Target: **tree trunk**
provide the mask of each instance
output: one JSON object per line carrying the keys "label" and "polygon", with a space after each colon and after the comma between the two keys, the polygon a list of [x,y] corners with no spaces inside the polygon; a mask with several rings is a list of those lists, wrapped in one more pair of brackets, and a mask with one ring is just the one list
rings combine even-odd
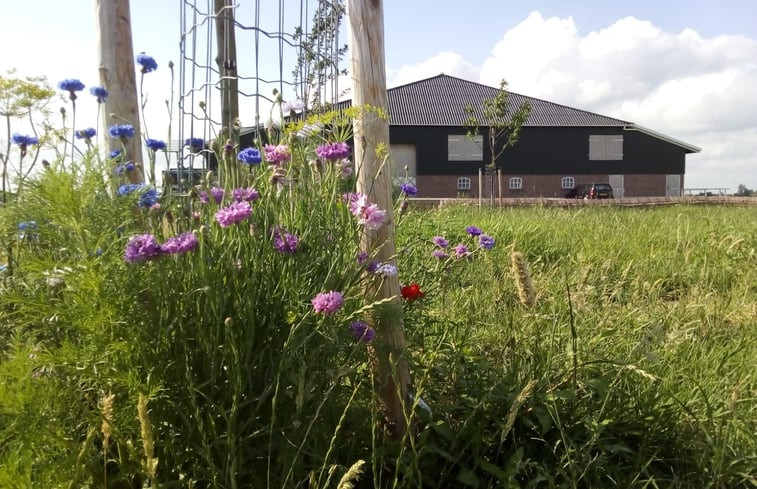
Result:
{"label": "tree trunk", "polygon": [[139,164],[140,172],[129,172],[131,182],[144,182],[144,172],[139,114],[139,103],[136,86],[135,59],[133,52],[129,0],[95,0],[98,23],[97,29],[99,50],[99,62],[100,82],[108,91],[109,95],[101,110],[101,143],[108,150],[121,149],[121,143],[118,139],[110,138],[108,132],[109,127],[116,124],[131,124],[135,130],[135,135],[125,144],[125,161],[132,160]]}
{"label": "tree trunk", "polygon": [[[405,405],[410,377],[405,352],[407,345],[403,331],[403,322],[399,280],[397,276],[385,278],[378,283],[367,286],[366,295],[369,301],[391,298],[376,315],[375,325],[378,333],[378,339],[375,354],[375,364],[378,382],[378,394],[385,410],[388,433],[395,438],[401,438],[406,431]],[[383,262],[394,262],[395,251],[392,188],[392,163],[388,156],[376,154],[379,147],[389,150],[389,130],[388,121],[377,116],[374,112],[365,111],[354,121],[355,158],[358,176],[357,191],[368,196],[369,200],[387,212],[387,224],[377,231],[365,231],[361,243],[362,249],[366,251],[377,249],[376,260]],[[353,106],[359,108],[368,105],[386,110],[388,104],[385,73],[383,8],[381,0],[349,0],[348,7],[351,30],[352,71],[354,78]]]}

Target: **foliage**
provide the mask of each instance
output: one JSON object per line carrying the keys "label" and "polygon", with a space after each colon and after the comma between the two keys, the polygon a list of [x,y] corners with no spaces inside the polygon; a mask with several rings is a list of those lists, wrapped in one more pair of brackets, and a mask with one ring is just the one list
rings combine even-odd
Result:
{"label": "foliage", "polygon": [[752,196],[755,192],[754,190],[749,188],[745,185],[743,184],[739,184],[737,191],[735,195],[740,196]]}

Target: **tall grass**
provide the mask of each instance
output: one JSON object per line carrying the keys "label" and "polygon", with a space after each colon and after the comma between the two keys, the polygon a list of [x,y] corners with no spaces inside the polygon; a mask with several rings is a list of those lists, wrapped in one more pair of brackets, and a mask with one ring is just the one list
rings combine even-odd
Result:
{"label": "tall grass", "polygon": [[[304,164],[313,144],[293,145],[301,161],[289,167],[289,186],[279,187],[263,166],[236,176],[261,192],[248,221],[223,229],[213,221],[220,204],[170,194],[150,210],[136,207],[136,197],[112,197],[109,173],[93,156],[70,168],[54,167],[29,183],[22,202],[0,210],[1,244],[12,252],[13,273],[3,272],[0,297],[0,487],[408,487],[754,487],[757,457],[754,359],[757,355],[757,212],[754,208],[676,207],[649,210],[608,208],[479,210],[470,208],[414,209],[399,214],[397,258],[401,283],[420,287],[402,303],[413,382],[406,412],[411,428],[400,442],[384,437],[380,408],[374,393],[371,348],[351,337],[348,324],[357,319],[371,320],[377,305],[363,303],[361,288],[375,277],[356,261],[360,230],[340,195],[350,184],[330,169]],[[184,231],[194,231],[199,246],[190,253],[137,263],[123,262],[124,245],[135,235],[150,232],[161,242]],[[346,306],[333,315],[316,314],[310,301],[319,291],[343,290]],[[301,247],[293,255],[275,250],[273,230],[283,228],[299,235]],[[474,224],[497,241],[488,252],[466,228]],[[515,277],[528,268],[534,294],[525,301]],[[434,258],[433,236],[446,237],[448,258]],[[36,221],[34,232],[18,233],[18,222]],[[455,256],[456,243],[465,244],[472,253]],[[514,252],[522,270],[512,269]]]}

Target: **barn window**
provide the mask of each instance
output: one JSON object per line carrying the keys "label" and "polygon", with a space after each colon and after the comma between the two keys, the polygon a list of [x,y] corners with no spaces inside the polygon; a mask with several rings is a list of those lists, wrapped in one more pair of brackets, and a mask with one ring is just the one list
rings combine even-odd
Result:
{"label": "barn window", "polygon": [[457,179],[457,190],[470,190],[471,188],[471,179],[467,177],[461,177]]}
{"label": "barn window", "polygon": [[513,190],[522,189],[523,185],[523,183],[522,178],[518,177],[513,177],[509,179],[509,189]]}
{"label": "barn window", "polygon": [[589,160],[623,160],[623,135],[589,135]]}
{"label": "barn window", "polygon": [[575,186],[575,182],[574,177],[563,177],[561,180],[561,188],[564,189],[573,189]]}
{"label": "barn window", "polygon": [[448,135],[448,161],[483,161],[483,136],[479,135],[470,137],[466,135]]}

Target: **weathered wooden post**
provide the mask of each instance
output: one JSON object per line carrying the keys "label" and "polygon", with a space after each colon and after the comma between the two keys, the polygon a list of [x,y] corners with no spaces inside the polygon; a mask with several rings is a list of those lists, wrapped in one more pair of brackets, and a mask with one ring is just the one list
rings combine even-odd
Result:
{"label": "weathered wooden post", "polygon": [[[116,124],[131,124],[135,130],[135,135],[126,144],[126,154],[128,159],[132,159],[136,162],[142,162],[142,151],[139,112],[139,103],[136,85],[135,60],[132,41],[129,0],[95,0],[98,23],[97,29],[99,52],[99,64],[100,82],[107,90],[109,95],[101,112],[101,120],[100,141],[108,150],[121,149],[121,143],[118,139],[110,138],[108,132],[109,127]],[[144,166],[140,164],[141,172],[129,172],[132,182],[144,182]]]}
{"label": "weathered wooden post", "polygon": [[[222,113],[222,129],[221,134],[226,138],[232,139],[235,143],[238,142],[239,132],[238,120],[239,114],[237,64],[235,30],[234,7],[231,0],[214,0],[215,15],[217,55],[215,60],[220,74],[221,101]],[[224,140],[219,142],[223,144]]]}
{"label": "weathered wooden post", "polygon": [[[386,411],[387,427],[391,437],[401,438],[406,428],[404,406],[407,399],[410,377],[405,352],[407,346],[404,334],[399,279],[395,276],[385,278],[378,284],[373,284],[365,293],[371,301],[391,298],[376,315],[376,326],[378,338],[375,354],[375,364],[378,383],[378,395]],[[386,161],[389,149],[389,130],[388,121],[369,111],[363,111],[354,123],[355,157],[358,177],[357,190],[362,193],[387,212],[387,224],[377,231],[365,231],[360,245],[365,251],[377,248],[376,260],[383,262],[395,261],[394,222],[392,192],[391,161]],[[354,92],[353,106],[360,107],[368,105],[386,110],[388,105],[385,69],[383,9],[382,0],[348,0],[348,8],[351,36],[351,59]],[[387,153],[383,155],[376,153],[382,146]]]}

